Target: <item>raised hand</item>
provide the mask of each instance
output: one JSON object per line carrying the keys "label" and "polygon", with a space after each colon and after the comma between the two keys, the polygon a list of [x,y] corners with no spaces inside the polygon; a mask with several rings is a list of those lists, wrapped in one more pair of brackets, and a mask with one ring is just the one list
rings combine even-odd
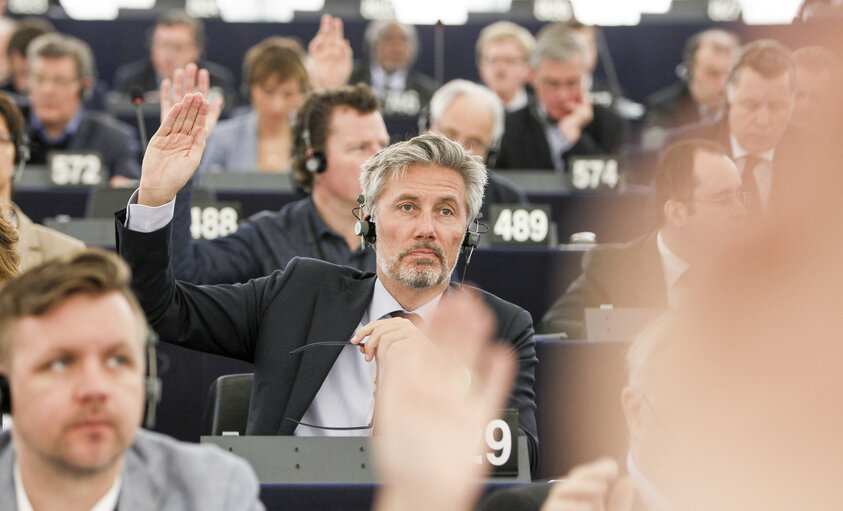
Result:
{"label": "raised hand", "polygon": [[[478,496],[484,469],[477,461],[482,428],[500,412],[510,391],[516,363],[511,349],[491,341],[495,325],[493,315],[477,296],[462,291],[445,296],[427,330],[432,342],[394,344],[387,353],[375,408],[375,458],[383,487],[374,506],[377,511],[434,509],[448,511],[469,510]],[[471,387],[465,385],[466,368],[471,372]]]}
{"label": "raised hand", "polygon": [[341,19],[325,13],[321,19],[319,31],[308,45],[309,71],[312,85],[316,88],[327,88],[346,84],[352,72],[353,54],[348,40],[343,37],[343,23]]}
{"label": "raised hand", "polygon": [[554,484],[542,506],[541,511],[630,511],[635,497],[635,486],[629,477],[619,478],[618,464],[613,459],[605,458],[596,461],[580,465],[571,470],[566,478]]}
{"label": "raised hand", "polygon": [[173,105],[159,128],[150,140],[143,161],[138,200],[141,205],[158,206],[168,203],[187,182],[198,167],[205,145],[207,133],[205,126],[209,108],[209,104],[201,93],[189,93]]}
{"label": "raised hand", "polygon": [[174,73],[173,79],[166,78],[162,80],[159,91],[161,113],[160,118],[162,123],[174,104],[182,100],[187,93],[198,92],[205,98],[209,100],[209,111],[206,117],[205,126],[209,134],[213,130],[221,114],[223,103],[223,97],[209,98],[210,84],[209,72],[205,69],[199,69],[195,63],[190,63],[183,69],[177,69]]}

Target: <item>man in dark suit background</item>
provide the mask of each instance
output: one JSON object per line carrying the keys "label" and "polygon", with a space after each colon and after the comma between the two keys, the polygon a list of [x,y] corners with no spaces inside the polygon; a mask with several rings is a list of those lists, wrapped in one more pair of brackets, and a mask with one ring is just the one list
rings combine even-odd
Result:
{"label": "man in dark suit background", "polygon": [[[481,85],[466,80],[458,79],[449,82],[438,89],[431,99],[429,117],[429,127],[431,131],[439,133],[460,144],[467,150],[477,155],[493,168],[504,129],[505,114],[502,100],[491,90]],[[505,203],[517,203],[524,204],[528,202],[526,194],[511,182],[489,171],[487,185],[485,189],[483,210],[484,218],[488,218],[488,204]]]}
{"label": "man in dark suit background", "polygon": [[553,32],[539,39],[531,57],[533,72],[532,84],[536,94],[536,103],[508,115],[496,168],[508,169],[565,169],[569,156],[616,153],[624,142],[624,122],[609,108],[593,105],[587,91],[587,74],[585,49],[579,40],[571,34]]}
{"label": "man in dark suit background", "polygon": [[692,139],[676,143],[665,151],[657,167],[655,181],[655,212],[660,222],[658,230],[625,244],[600,246],[587,253],[583,260],[583,274],[575,280],[545,315],[538,328],[539,332],[566,332],[569,338],[584,338],[584,308],[610,304],[616,307],[663,308],[677,306],[685,300],[693,281],[693,273],[688,269],[705,266],[717,252],[728,249],[746,215],[738,170],[723,148],[707,140]]}
{"label": "man in dark suit background", "polygon": [[381,100],[384,115],[394,115],[417,116],[428,103],[437,86],[433,79],[413,69],[419,49],[418,34],[413,26],[400,23],[394,20],[378,20],[370,23],[365,32],[365,40],[368,50],[369,62],[357,65],[349,78],[349,83],[354,84],[360,82],[370,85]]}
{"label": "man in dark suit background", "polygon": [[140,145],[135,128],[102,113],[88,110],[83,105],[84,99],[93,87],[95,76],[95,68],[92,51],[87,44],[76,38],[56,33],[48,33],[33,40],[27,51],[27,63],[29,67],[29,133],[31,154],[30,163],[43,165],[47,163],[48,151],[63,150],[100,153],[104,167],[111,171],[111,186],[127,186],[140,176]]}
{"label": "man in dark suit background", "polygon": [[[376,248],[377,274],[308,259],[294,259],[283,272],[235,286],[196,286],[175,282],[169,269],[170,223],[175,195],[196,170],[204,144],[204,124],[209,104],[198,94],[189,94],[174,107],[151,141],[144,162],[141,186],[125,214],[118,214],[119,250],[134,270],[133,284],[152,324],[163,340],[252,362],[257,366],[247,432],[251,434],[337,435],[335,428],[352,428],[339,434],[370,435],[377,367],[371,360],[397,342],[429,342],[417,321],[431,315],[449,284],[467,228],[481,207],[486,168],[454,142],[436,134],[423,135],[380,151],[365,164],[360,181],[363,195],[361,231]],[[520,364],[509,405],[519,411],[520,432],[529,438],[530,458],[535,465],[537,452],[533,385],[536,360],[531,318],[526,311],[486,293],[481,296],[498,317],[497,337],[513,349]],[[368,336],[363,348],[346,342],[358,343]],[[340,345],[322,345],[323,341],[339,341]]]}
{"label": "man in dark suit background", "polygon": [[196,63],[199,68],[208,69],[212,93],[221,95],[225,99],[226,107],[238,104],[238,97],[234,79],[231,71],[221,65],[202,59],[201,56],[205,42],[204,27],[201,21],[191,17],[185,11],[173,10],[164,13],[156,21],[149,39],[149,57],[122,65],[115,72],[113,90],[128,97],[135,87],[140,87],[148,101],[157,102],[160,83],[165,78],[173,79],[174,70],[185,68],[189,63]]}
{"label": "man in dark suit background", "polygon": [[787,192],[781,184],[788,178],[788,174],[798,171],[799,159],[795,153],[798,149],[790,143],[801,138],[797,128],[788,130],[797,86],[795,66],[788,49],[774,40],[764,39],[755,41],[744,46],[739,57],[730,71],[727,84],[727,109],[717,121],[692,125],[676,132],[675,138],[703,138],[715,141],[726,147],[739,168],[742,178],[742,190],[749,194],[748,212],[755,218],[765,212]]}
{"label": "man in dark suit background", "polygon": [[647,99],[647,114],[645,118],[645,132],[643,144],[647,147],[657,148],[662,145],[666,132],[682,126],[716,118],[722,113],[726,97],[726,79],[735,57],[740,49],[740,39],[733,33],[720,29],[709,29],[694,35],[686,42],[683,54],[683,61],[677,67],[677,74],[682,80],[656,92]]}

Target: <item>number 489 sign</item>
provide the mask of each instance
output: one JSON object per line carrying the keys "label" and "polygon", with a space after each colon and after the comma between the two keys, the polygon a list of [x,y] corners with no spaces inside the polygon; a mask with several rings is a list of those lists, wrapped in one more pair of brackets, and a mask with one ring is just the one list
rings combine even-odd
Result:
{"label": "number 489 sign", "polygon": [[492,228],[491,245],[546,245],[551,238],[550,233],[552,225],[550,218],[550,208],[546,205],[507,205],[491,204],[490,209]]}

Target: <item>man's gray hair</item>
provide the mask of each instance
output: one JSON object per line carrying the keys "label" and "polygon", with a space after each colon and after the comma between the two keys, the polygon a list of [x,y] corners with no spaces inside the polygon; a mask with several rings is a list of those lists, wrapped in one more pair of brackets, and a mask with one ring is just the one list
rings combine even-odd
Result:
{"label": "man's gray hair", "polygon": [[579,58],[584,64],[587,59],[587,53],[585,48],[578,38],[570,32],[565,32],[539,38],[535,47],[531,55],[530,64],[534,69],[538,67],[541,62],[547,60],[566,63]]}
{"label": "man's gray hair", "polygon": [[27,50],[27,58],[30,65],[38,57],[53,59],[58,58],[70,57],[75,60],[78,80],[93,80],[96,76],[96,71],[94,57],[90,47],[82,40],[74,37],[58,33],[48,33],[38,37],[31,42]]}
{"label": "man's gray hair", "polygon": [[407,169],[412,166],[430,167],[435,166],[453,169],[461,175],[465,183],[467,226],[478,216],[483,200],[484,190],[487,179],[486,167],[479,157],[465,151],[461,145],[441,135],[433,133],[427,133],[405,141],[396,143],[380,151],[367,160],[363,165],[360,180],[362,192],[364,197],[363,214],[375,219],[377,215],[377,203],[389,179],[395,180],[404,175]]}
{"label": "man's gray hair", "polygon": [[469,95],[484,103],[493,115],[494,120],[491,145],[496,148],[504,134],[504,125],[505,113],[503,104],[498,95],[486,87],[464,79],[454,79],[439,88],[432,97],[430,103],[430,125],[435,124],[441,117],[455,99],[462,95]]}
{"label": "man's gray hair", "polygon": [[419,49],[419,41],[417,32],[414,26],[401,23],[395,20],[376,20],[369,23],[364,33],[364,39],[368,47],[369,57],[370,61],[374,61],[376,52],[375,50],[377,45],[379,36],[383,30],[392,25],[398,26],[405,34],[412,48],[412,56],[410,66],[415,62]]}

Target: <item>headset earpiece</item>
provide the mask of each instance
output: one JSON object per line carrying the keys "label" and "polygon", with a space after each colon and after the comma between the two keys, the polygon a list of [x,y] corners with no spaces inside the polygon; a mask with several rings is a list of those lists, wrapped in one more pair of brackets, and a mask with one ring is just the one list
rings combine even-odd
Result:
{"label": "headset earpiece", "polygon": [[376,228],[375,224],[371,219],[369,214],[362,219],[357,221],[355,225],[355,234],[362,237],[367,244],[372,245],[376,242]]}
{"label": "headset earpiece", "polygon": [[323,151],[314,151],[305,159],[304,166],[307,171],[313,174],[318,174],[324,172],[327,167],[327,160]]}
{"label": "headset earpiece", "polygon": [[11,398],[8,380],[4,374],[0,374],[0,415],[5,414],[11,414]]}
{"label": "headset earpiece", "polygon": [[147,368],[148,375],[145,381],[146,399],[146,412],[145,427],[150,430],[154,427],[156,419],[156,408],[162,398],[162,380],[158,377],[157,356],[156,346],[159,339],[154,330],[148,325],[148,333],[146,345],[148,362]]}

